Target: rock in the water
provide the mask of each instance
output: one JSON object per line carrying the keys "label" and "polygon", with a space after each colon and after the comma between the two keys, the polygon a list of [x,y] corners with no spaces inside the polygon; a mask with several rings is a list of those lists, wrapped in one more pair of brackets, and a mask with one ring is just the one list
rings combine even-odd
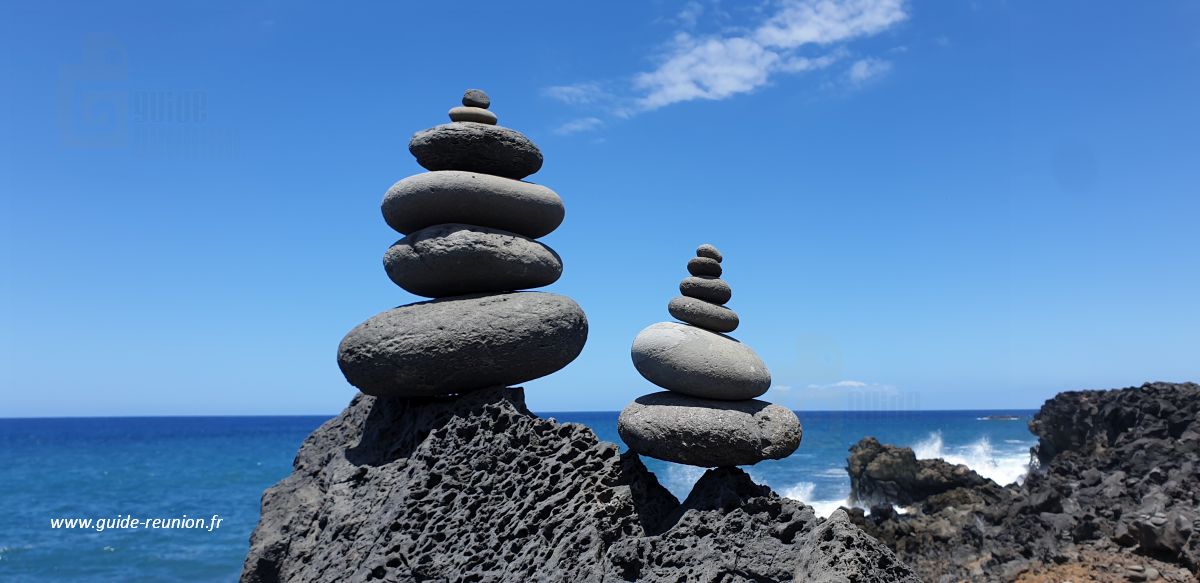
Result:
{"label": "rock in the water", "polygon": [[730,286],[723,280],[712,276],[701,277],[693,276],[684,279],[680,283],[679,288],[682,295],[698,299],[718,305],[723,305],[729,301],[732,294]]}
{"label": "rock in the water", "polygon": [[484,91],[477,89],[468,89],[464,94],[462,101],[463,106],[480,108],[485,109],[489,108],[491,103],[490,98]]}
{"label": "rock in the water", "polygon": [[655,323],[641,331],[635,339],[631,350],[632,362],[643,377],[662,388],[702,398],[731,400],[752,399],[765,393],[771,385],[771,375],[760,357],[749,347],[728,337],[688,325],[669,322]]}
{"label": "rock in the water", "polygon": [[884,581],[901,581],[919,583],[920,579],[892,553],[881,554],[873,550],[875,540],[851,523],[845,511],[840,508],[817,527],[804,535],[798,542],[797,563],[794,580],[798,582],[815,583],[850,583]]}
{"label": "rock in the water", "polygon": [[511,291],[541,287],[555,282],[561,275],[563,267],[560,257],[544,244],[511,232],[463,224],[443,224],[429,227],[410,234],[390,247],[384,257],[384,267],[392,281],[410,293],[427,297],[441,297],[489,292]]}
{"label": "rock in the water", "polygon": [[697,249],[695,254],[699,257],[704,257],[713,259],[718,263],[722,262],[723,257],[720,251],[714,246],[710,244],[702,244]]}
{"label": "rock in the water", "polygon": [[397,582],[468,580],[483,583],[542,581],[563,582],[639,582],[717,581],[737,583],[788,581],[803,561],[854,577],[840,567],[843,556],[866,558],[855,581],[911,582],[905,570],[869,566],[894,564],[894,557],[880,544],[848,527],[834,541],[808,535],[820,528],[811,508],[753,483],[743,471],[728,468],[706,472],[682,505],[668,493],[633,453],[620,454],[616,445],[599,441],[587,427],[537,418],[525,407],[521,389],[485,389],[457,398],[387,399],[359,395],[341,415],[323,425],[305,441],[294,461],[294,473],[264,493],[260,521],[252,536],[241,579],[245,583],[379,580]]}
{"label": "rock in the water", "polygon": [[498,122],[498,118],[496,114],[483,108],[462,106],[453,108],[447,113],[452,122],[474,122],[494,125]]}
{"label": "rock in the water", "polygon": [[564,217],[563,201],[554,191],[541,185],[485,174],[457,171],[438,171],[418,174],[398,181],[386,193],[381,206],[385,222],[403,235],[437,224],[460,223],[496,228],[535,238],[549,234],[561,224]]}
{"label": "rock in the water", "polygon": [[426,396],[459,393],[491,386],[518,384],[550,374],[564,367],[578,356],[586,341],[588,326],[583,310],[569,298],[551,293],[521,292],[493,295],[462,296],[406,305],[380,313],[350,331],[339,345],[338,364],[347,380],[365,393],[380,396]]}
{"label": "rock in the water", "polygon": [[736,313],[725,307],[687,296],[677,296],[668,303],[668,312],[674,317],[684,322],[715,332],[726,333],[731,332],[739,326],[739,319]]}
{"label": "rock in the water", "polygon": [[538,171],[543,164],[543,157],[536,145],[521,133],[505,127],[469,122],[453,122],[418,132],[412,138],[409,145],[410,151],[420,165],[430,171],[455,170],[490,174],[519,180]]}
{"label": "rock in the water", "polygon": [[784,407],[756,400],[724,401],[702,399],[668,391],[641,396],[622,410],[618,422],[618,431],[622,439],[635,452],[666,461],[704,467],[747,465],[768,459],[782,459],[794,452],[801,442],[802,430],[796,415]]}
{"label": "rock in the water", "polygon": [[867,507],[877,504],[885,504],[890,508],[892,504],[909,505],[924,501],[929,497],[958,488],[970,488],[983,486],[989,481],[963,465],[950,464],[941,459],[917,460],[912,449],[881,444],[875,437],[866,437],[851,447],[847,470],[850,476],[851,488],[850,500]]}
{"label": "rock in the water", "polygon": [[720,264],[717,260],[707,257],[694,257],[688,261],[687,268],[690,274],[694,276],[707,276],[718,277],[722,275],[722,268]]}

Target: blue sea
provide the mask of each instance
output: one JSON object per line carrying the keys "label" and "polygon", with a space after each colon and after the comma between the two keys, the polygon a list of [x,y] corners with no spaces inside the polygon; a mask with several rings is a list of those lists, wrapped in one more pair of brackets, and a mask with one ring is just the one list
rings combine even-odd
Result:
{"label": "blue sea", "polygon": [[[0,419],[0,581],[231,581],[237,578],[257,518],[262,490],[289,474],[293,458],[303,439],[329,417],[188,417]],[[920,457],[938,457],[966,465],[1004,484],[1021,479],[1036,441],[1026,428],[1033,410],[979,411],[799,412],[805,433],[799,450],[786,460],[764,462],[748,469],[752,476],[783,495],[805,501],[824,515],[844,503],[850,487],[844,469],[848,447],[869,434],[886,443],[912,446]],[[211,526],[214,514],[221,519],[216,528],[51,528],[52,519],[72,518],[203,520]],[[676,496],[683,499],[703,470],[647,459],[647,465]],[[600,438],[618,443],[615,412],[541,414],[591,427]],[[987,420],[988,415],[1016,415],[1017,421]]]}

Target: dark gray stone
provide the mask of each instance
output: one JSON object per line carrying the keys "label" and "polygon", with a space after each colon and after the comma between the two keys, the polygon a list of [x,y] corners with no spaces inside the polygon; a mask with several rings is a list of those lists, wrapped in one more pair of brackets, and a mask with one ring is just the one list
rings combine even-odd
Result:
{"label": "dark gray stone", "polygon": [[688,261],[687,268],[690,274],[694,276],[707,276],[718,277],[722,275],[722,269],[720,264],[717,260],[707,257],[694,257]]}
{"label": "dark gray stone", "polygon": [[716,467],[754,464],[766,459],[783,459],[795,451],[799,445],[802,435],[800,423],[794,413],[784,407],[757,400],[723,401],[697,398],[669,391],[640,396],[623,409],[618,420],[618,432],[624,442],[637,453],[666,461],[703,467]]}
{"label": "dark gray stone", "polygon": [[734,331],[739,326],[739,319],[736,313],[725,307],[694,298],[683,296],[677,296],[668,303],[668,312],[674,317],[684,322],[715,332],[726,333]]}
{"label": "dark gray stone", "polygon": [[485,109],[477,107],[467,107],[456,107],[449,110],[448,115],[452,122],[474,122],[494,125],[498,122],[498,118],[495,113]]}
{"label": "dark gray stone", "polygon": [[[244,583],[351,581],[475,581],[481,583],[543,581],[572,583],[714,581],[741,583],[790,580],[800,556],[837,566],[839,557],[823,551],[878,557],[878,563],[891,563],[890,552],[867,537],[854,537],[858,547],[839,546],[805,537],[820,524],[809,506],[778,496],[737,469],[712,470],[703,475],[683,505],[662,488],[635,453],[620,454],[616,445],[599,441],[587,427],[538,418],[526,409],[522,389],[493,388],[454,398],[392,399],[357,395],[347,409],[306,438],[296,457],[292,474],[266,491],[241,578]],[[910,581],[902,572],[858,581]],[[864,574],[881,572],[864,566]]]}
{"label": "dark gray stone", "polygon": [[797,542],[795,581],[810,583],[854,583],[880,581],[903,581],[913,583],[920,583],[920,579],[890,551],[885,553],[879,552],[876,547],[880,543],[852,524],[844,509],[838,509],[814,529],[803,535]]}
{"label": "dark gray stone", "polygon": [[410,234],[391,246],[384,256],[385,270],[393,282],[410,293],[427,297],[441,297],[488,292],[511,291],[541,287],[554,283],[561,275],[563,266],[560,258],[551,248],[537,241],[506,231],[464,224],[445,224],[428,227]]}
{"label": "dark gray stone", "polygon": [[719,263],[723,261],[723,256],[719,250],[715,246],[706,243],[699,246],[696,251],[696,256],[701,257],[705,257],[713,259]]}
{"label": "dark gray stone", "polygon": [[421,166],[429,170],[456,170],[489,174],[515,179],[521,179],[538,171],[542,167],[543,157],[537,146],[520,132],[504,127],[471,122],[453,122],[418,132],[414,135],[409,144],[410,151]]}
{"label": "dark gray stone", "polygon": [[347,380],[365,393],[378,396],[427,396],[460,393],[491,386],[517,384],[548,375],[564,367],[577,357],[586,342],[588,327],[586,317],[581,308],[568,297],[532,291],[491,295],[462,296],[406,305],[380,313],[350,331],[339,345],[338,364]]}
{"label": "dark gray stone", "polygon": [[732,293],[730,286],[724,280],[710,276],[699,277],[693,276],[680,281],[679,290],[682,295],[694,298],[722,306],[730,300]]}
{"label": "dark gray stone", "polygon": [[463,106],[474,107],[485,109],[489,109],[491,103],[490,98],[484,91],[477,89],[468,89],[464,94],[462,101]]}
{"label": "dark gray stone", "polygon": [[564,217],[563,201],[554,191],[542,185],[479,173],[456,171],[438,171],[418,174],[399,181],[388,190],[381,205],[382,212],[387,224],[400,233],[407,234],[433,225],[449,223],[461,223],[501,229],[533,238],[545,236],[555,230],[561,223]]}
{"label": "dark gray stone", "polygon": [[631,350],[631,356],[635,367],[643,377],[662,388],[702,398],[731,400],[752,399],[765,393],[771,385],[771,376],[765,364],[752,349],[734,339],[689,325],[670,322],[655,323],[642,330],[634,340]]}

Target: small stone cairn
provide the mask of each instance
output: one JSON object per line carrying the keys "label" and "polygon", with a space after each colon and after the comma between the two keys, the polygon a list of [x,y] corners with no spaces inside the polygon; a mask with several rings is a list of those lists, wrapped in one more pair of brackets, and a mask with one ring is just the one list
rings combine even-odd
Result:
{"label": "small stone cairn", "polygon": [[737,328],[740,318],[724,305],[731,297],[731,287],[721,279],[723,255],[712,244],[701,245],[687,265],[690,276],[680,282],[680,295],[668,303],[669,314],[686,323],[660,322],[643,329],[634,340],[631,352],[634,366],[644,378],[668,391],[641,396],[622,411],[617,425],[620,436],[632,451],[662,460],[704,467],[746,466],[767,459],[783,459],[797,450],[803,431],[795,414],[786,408],[755,399],[765,393],[771,384],[770,373],[758,355],[747,346],[724,334]]}
{"label": "small stone cairn", "polygon": [[540,170],[544,157],[536,145],[520,132],[500,126],[486,93],[473,89],[465,93],[461,106],[449,110],[450,122],[414,134],[408,148],[426,172],[400,180],[388,190],[381,205],[385,222],[404,236],[386,251],[383,262],[388,277],[402,289],[434,300],[405,305],[377,314],[349,332],[338,347],[338,364],[347,380],[368,395],[392,397],[429,397],[521,383],[553,373],[577,358],[586,341],[588,328],[584,311],[569,297],[548,293],[518,291],[550,285],[560,277],[563,266],[557,252],[535,240],[557,229],[564,217],[563,201],[552,189],[520,180]]}

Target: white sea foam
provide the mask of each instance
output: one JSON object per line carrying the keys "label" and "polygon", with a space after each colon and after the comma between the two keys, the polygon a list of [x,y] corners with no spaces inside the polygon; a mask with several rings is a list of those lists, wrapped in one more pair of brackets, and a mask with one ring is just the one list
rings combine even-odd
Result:
{"label": "white sea foam", "polygon": [[943,459],[949,463],[965,465],[981,475],[1003,485],[1022,481],[1028,470],[1028,451],[1011,451],[997,452],[987,437],[982,437],[974,442],[965,446],[946,448],[944,444],[941,431],[932,433],[925,439],[911,446],[918,459]]}
{"label": "white sea foam", "polygon": [[668,464],[665,479],[660,483],[679,500],[683,501],[690,493],[694,485],[703,475],[707,468],[677,464]]}

